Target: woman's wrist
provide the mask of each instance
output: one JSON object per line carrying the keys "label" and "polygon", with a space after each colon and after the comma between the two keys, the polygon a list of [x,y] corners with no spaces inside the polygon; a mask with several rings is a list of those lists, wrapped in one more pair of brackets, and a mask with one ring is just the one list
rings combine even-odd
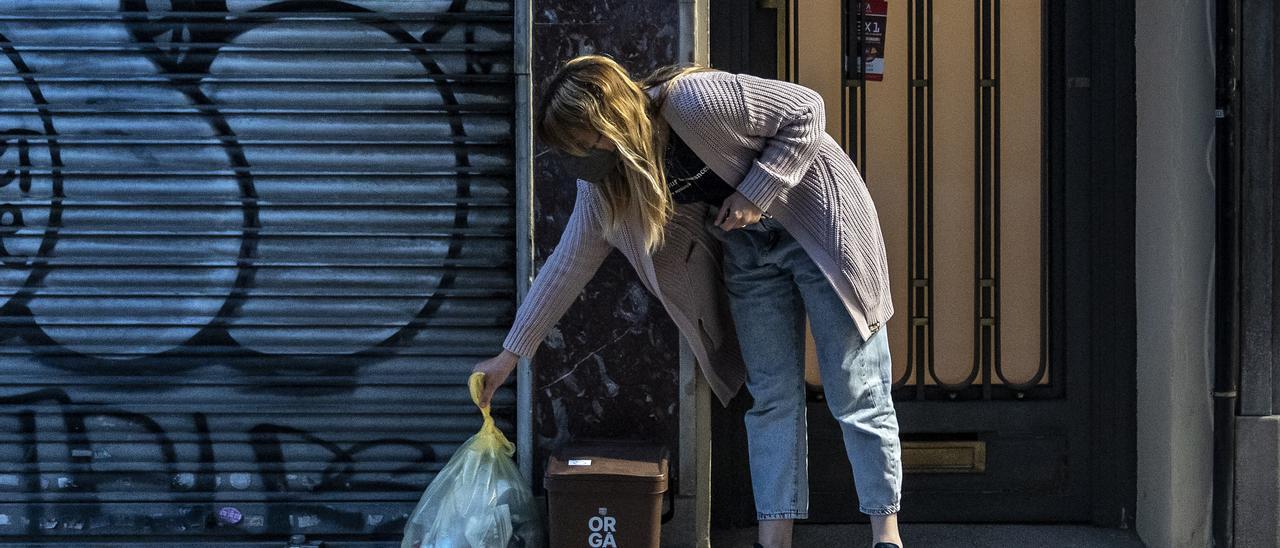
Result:
{"label": "woman's wrist", "polygon": [[513,364],[517,363],[521,356],[515,353],[510,350],[504,348],[498,357]]}

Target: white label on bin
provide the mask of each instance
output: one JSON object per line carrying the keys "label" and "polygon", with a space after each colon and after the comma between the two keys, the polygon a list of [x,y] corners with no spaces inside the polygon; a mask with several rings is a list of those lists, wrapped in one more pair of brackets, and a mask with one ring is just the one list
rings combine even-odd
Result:
{"label": "white label on bin", "polygon": [[592,462],[590,459],[571,459],[567,462],[569,466],[590,466]]}
{"label": "white label on bin", "polygon": [[607,508],[599,508],[600,515],[589,518],[588,523],[589,534],[588,537],[588,546],[595,548],[605,548],[610,547],[615,548],[618,546],[614,535],[617,530],[615,517],[607,515],[608,511]]}

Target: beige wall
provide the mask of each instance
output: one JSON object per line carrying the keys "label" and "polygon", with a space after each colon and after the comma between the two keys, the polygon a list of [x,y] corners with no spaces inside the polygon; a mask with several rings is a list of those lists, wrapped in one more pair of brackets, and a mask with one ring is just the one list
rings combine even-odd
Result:
{"label": "beige wall", "polygon": [[1138,433],[1137,529],[1149,547],[1202,548],[1209,545],[1212,456],[1210,373],[1212,369],[1214,198],[1212,167],[1214,88],[1213,50],[1208,17],[1211,0],[1197,0],[1176,3],[1165,0],[1138,0],[1136,4],[1137,181],[1136,212],[1136,245]]}

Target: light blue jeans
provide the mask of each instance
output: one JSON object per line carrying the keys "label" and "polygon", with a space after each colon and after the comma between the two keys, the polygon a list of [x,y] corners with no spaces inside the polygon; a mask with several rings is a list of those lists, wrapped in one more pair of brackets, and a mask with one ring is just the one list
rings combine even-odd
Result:
{"label": "light blue jeans", "polygon": [[706,218],[706,228],[724,242],[724,277],[730,297],[730,305],[747,370],[747,387],[755,402],[745,417],[754,500],[759,520],[808,518],[808,488],[804,326],[807,313],[814,338],[826,401],[841,429],[862,513],[872,516],[899,512],[902,477],[898,425],[891,395],[891,361],[884,326],[864,341],[829,281],[796,240],[773,218],[726,233],[714,225],[714,205]]}

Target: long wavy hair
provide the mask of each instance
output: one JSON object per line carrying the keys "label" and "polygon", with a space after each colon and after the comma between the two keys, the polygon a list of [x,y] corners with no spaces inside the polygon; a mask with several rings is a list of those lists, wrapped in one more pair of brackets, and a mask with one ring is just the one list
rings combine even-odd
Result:
{"label": "long wavy hair", "polygon": [[[538,136],[548,146],[579,156],[587,154],[586,145],[574,139],[574,135],[587,130],[597,132],[613,144],[618,153],[618,165],[597,184],[605,200],[604,230],[611,235],[619,231],[628,212],[634,212],[642,224],[643,240],[647,252],[652,253],[663,244],[665,226],[674,213],[674,205],[665,181],[663,158],[667,132],[661,130],[660,108],[666,98],[671,82],[687,73],[714,70],[700,65],[674,65],[662,67],[640,80],[634,80],[626,70],[611,58],[599,55],[583,55],[567,61],[548,82],[536,113]],[[656,98],[652,100],[645,90],[662,85]]]}

